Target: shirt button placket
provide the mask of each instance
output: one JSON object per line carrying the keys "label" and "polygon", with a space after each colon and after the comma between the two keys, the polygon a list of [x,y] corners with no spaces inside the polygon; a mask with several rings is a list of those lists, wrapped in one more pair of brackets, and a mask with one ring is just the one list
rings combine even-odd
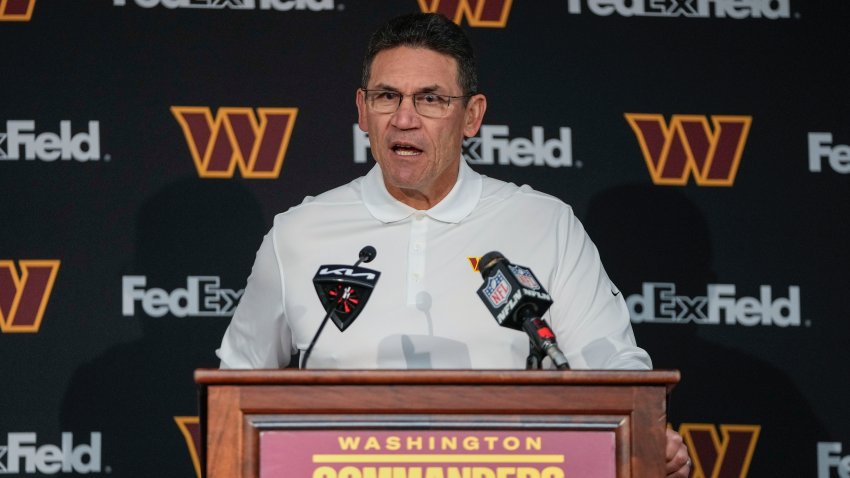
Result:
{"label": "shirt button placket", "polygon": [[425,268],[426,239],[429,220],[424,213],[418,212],[414,214],[411,225],[408,252],[407,305],[416,305],[416,297],[418,293],[424,290]]}

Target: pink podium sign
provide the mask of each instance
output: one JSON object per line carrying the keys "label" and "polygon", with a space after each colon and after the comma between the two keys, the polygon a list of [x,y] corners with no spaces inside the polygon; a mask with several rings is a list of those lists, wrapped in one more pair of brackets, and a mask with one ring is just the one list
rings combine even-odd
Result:
{"label": "pink podium sign", "polygon": [[391,430],[278,430],[261,432],[260,437],[260,478],[563,478],[614,478],[616,473],[615,454],[615,437],[613,431],[539,431],[503,429],[497,430]]}

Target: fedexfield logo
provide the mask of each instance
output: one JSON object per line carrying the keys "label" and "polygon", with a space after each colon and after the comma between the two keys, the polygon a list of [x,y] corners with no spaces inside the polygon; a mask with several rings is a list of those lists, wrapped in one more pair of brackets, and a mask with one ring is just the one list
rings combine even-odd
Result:
{"label": "fedexfield logo", "polygon": [[817,455],[818,469],[817,478],[830,478],[837,475],[832,474],[830,470],[834,469],[839,477],[843,478],[850,477],[850,455],[841,456],[842,450],[842,444],[839,442],[817,442]]}
{"label": "fedexfield logo", "polygon": [[687,445],[693,464],[693,471],[691,476],[697,478],[720,477],[746,477],[749,469],[760,433],[761,427],[757,425],[744,425],[722,424],[719,427],[720,434],[714,424],[699,424],[685,423],[680,425],[679,432]]}
{"label": "fedexfield logo", "polygon": [[0,330],[4,333],[35,333],[39,330],[58,271],[60,264],[60,260],[18,260],[20,274],[12,260],[0,260]]}
{"label": "fedexfield logo", "polygon": [[89,444],[74,444],[74,437],[72,432],[62,432],[61,437],[61,445],[37,445],[37,434],[29,431],[24,433],[7,433],[7,446],[0,446],[0,474],[40,474],[72,473],[71,472],[83,474],[101,472],[101,432],[90,432]]}
{"label": "fedexfield logo", "polygon": [[[571,129],[567,127],[559,127],[559,137],[546,139],[544,135],[544,127],[534,125],[531,129],[531,138],[510,138],[508,125],[482,125],[477,136],[464,139],[462,155],[469,164],[486,165],[515,166],[524,167],[528,166],[561,167],[581,167],[580,163],[573,163]],[[370,146],[367,134],[360,130],[356,123],[353,127],[354,145],[354,163],[366,163]]]}
{"label": "fedexfield logo", "polygon": [[[150,8],[161,6],[171,9],[182,8],[219,10],[223,9],[244,10],[271,10],[280,11],[303,10],[316,11],[335,10],[334,0],[130,0],[138,6],[144,8]],[[128,0],[113,0],[113,6],[125,6]]]}
{"label": "fedexfield logo", "polygon": [[59,122],[59,133],[49,132],[35,133],[36,128],[35,121],[29,120],[8,120],[6,124],[6,132],[0,132],[0,161],[16,161],[23,159],[28,161],[39,160],[46,162],[75,160],[80,162],[95,161],[102,159],[109,159],[108,156],[102,158],[100,151],[100,126],[98,121],[88,121],[88,130],[73,133],[71,121],[63,120]]}
{"label": "fedexfield logo", "polygon": [[788,286],[788,297],[773,297],[773,288],[767,284],[759,287],[759,297],[736,297],[736,285],[726,284],[708,284],[706,296],[690,297],[676,294],[676,285],[672,283],[644,283],[641,293],[630,295],[626,299],[632,322],[637,323],[647,322],[653,323],[683,324],[692,322],[697,324],[714,325],[772,326],[787,327],[801,325],[800,290],[799,286]]}
{"label": "fedexfield logo", "polygon": [[512,0],[418,0],[421,11],[427,13],[440,13],[459,25],[464,17],[468,24],[473,27],[505,28],[511,8]]}
{"label": "fedexfield logo", "polygon": [[707,117],[696,115],[673,115],[668,125],[661,114],[626,113],[625,117],[637,138],[647,166],[654,183],[660,185],[686,185],[691,175],[699,186],[733,186],[752,121],[752,116],[711,116],[712,130]]}
{"label": "fedexfield logo", "polygon": [[843,144],[834,144],[832,133],[824,132],[812,132],[808,134],[808,149],[809,171],[821,173],[825,159],[830,169],[841,174],[846,174],[850,173],[850,146]]}
{"label": "fedexfield logo", "polygon": [[220,108],[214,118],[208,107],[196,107],[174,106],[171,111],[181,127],[200,178],[232,178],[237,167],[244,179],[273,179],[279,176],[297,115],[298,108],[256,108],[256,116],[251,108]]}
{"label": "fedexfield logo", "polygon": [[0,21],[28,21],[31,19],[36,0],[0,0]]}
{"label": "fedexfield logo", "polygon": [[636,16],[671,17],[702,18],[730,18],[734,19],[763,18],[772,20],[790,18],[790,0],[568,0],[568,13],[573,14],[582,14],[582,4],[593,14],[600,16],[608,16],[615,14],[627,17]]}
{"label": "fedexfield logo", "polygon": [[122,288],[122,315],[129,317],[136,316],[136,304],[140,302],[144,313],[151,317],[160,317],[171,314],[177,317],[224,317],[231,316],[244,290],[235,290],[222,288],[220,278],[216,276],[188,276],[186,288],[178,288],[170,292],[160,288],[153,288],[147,289],[147,278],[143,276],[124,276]]}

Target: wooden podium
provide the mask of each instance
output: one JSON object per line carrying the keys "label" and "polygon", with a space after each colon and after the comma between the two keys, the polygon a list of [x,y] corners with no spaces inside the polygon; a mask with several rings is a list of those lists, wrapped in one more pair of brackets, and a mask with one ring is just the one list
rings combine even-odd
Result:
{"label": "wooden podium", "polygon": [[[254,478],[270,476],[314,477],[334,476],[332,466],[318,463],[350,463],[345,476],[361,476],[356,465],[376,461],[397,467],[402,455],[421,463],[438,461],[469,462],[491,456],[496,461],[525,461],[526,465],[511,465],[504,476],[521,476],[560,476],[556,473],[539,475],[532,467],[551,459],[565,468],[591,456],[590,446],[598,442],[603,457],[605,472],[573,473],[566,476],[664,477],[668,394],[679,380],[679,371],[455,371],[417,370],[346,371],[272,370],[232,371],[202,369],[195,372],[201,399],[202,466],[208,478]],[[299,452],[314,464],[314,474],[296,471],[300,465],[276,464],[278,473],[261,470],[267,461],[277,456],[294,458]],[[339,447],[347,440],[359,444],[357,451],[336,449],[329,452],[307,449],[330,432],[332,447]],[[290,441],[286,448],[269,451],[277,439]],[[476,467],[469,475],[456,476],[492,476]],[[440,477],[440,471],[429,470]]]}

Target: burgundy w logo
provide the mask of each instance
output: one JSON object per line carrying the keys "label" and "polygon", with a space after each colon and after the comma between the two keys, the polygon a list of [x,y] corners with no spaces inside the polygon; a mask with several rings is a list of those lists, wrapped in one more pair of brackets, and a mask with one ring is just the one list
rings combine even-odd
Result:
{"label": "burgundy w logo", "polygon": [[220,108],[214,119],[208,107],[186,107],[174,106],[170,110],[181,126],[198,173],[201,178],[232,178],[237,165],[243,178],[256,179],[273,179],[279,176],[296,118],[298,108],[257,108],[257,117],[250,108]]}
{"label": "burgundy w logo", "polygon": [[752,116],[711,116],[713,131],[706,116],[690,115],[673,115],[668,126],[661,114],[646,114],[626,113],[625,117],[637,137],[653,182],[660,185],[685,185],[691,175],[699,186],[732,186],[738,170],[747,136],[752,122]]}
{"label": "burgundy w logo", "polygon": [[18,260],[21,271],[19,275],[12,260],[0,260],[0,331],[8,333],[35,333],[39,331],[42,320],[60,265],[60,260]]}
{"label": "burgundy w logo", "polygon": [[761,427],[757,425],[720,425],[720,435],[718,435],[716,427],[710,424],[693,424],[685,423],[680,426],[679,431],[687,445],[694,464],[693,478],[745,478],[748,472],[759,435]]}
{"label": "burgundy w logo", "polygon": [[435,12],[442,14],[457,24],[465,17],[469,25],[473,27],[486,27],[505,28],[513,0],[418,0],[422,12],[429,13]]}
{"label": "burgundy w logo", "polygon": [[0,0],[0,21],[30,21],[36,0]]}
{"label": "burgundy w logo", "polygon": [[186,443],[197,477],[201,478],[201,466],[199,452],[201,448],[201,436],[199,416],[175,416],[174,419],[180,430]]}

